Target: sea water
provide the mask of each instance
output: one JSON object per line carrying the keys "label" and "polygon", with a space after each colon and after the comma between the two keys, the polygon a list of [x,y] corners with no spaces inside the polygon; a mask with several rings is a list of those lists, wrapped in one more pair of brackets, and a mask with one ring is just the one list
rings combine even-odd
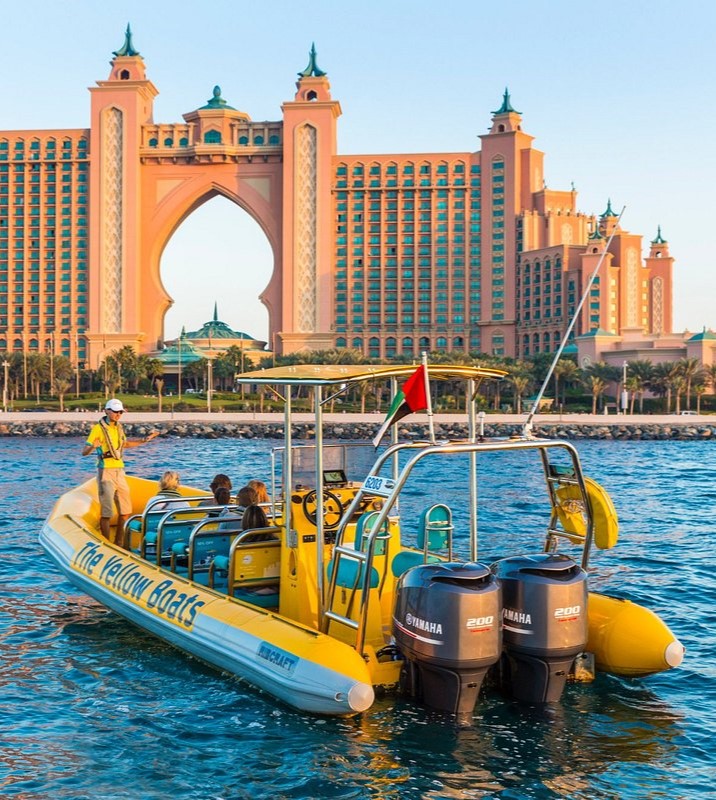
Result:
{"label": "sea water", "polygon": [[[80,458],[80,439],[0,439],[0,537],[0,798],[71,800],[242,800],[250,798],[496,798],[514,800],[525,798],[697,798],[713,798],[716,779],[716,672],[714,528],[716,444],[705,442],[589,442],[578,445],[585,471],[611,490],[621,521],[620,541],[613,550],[593,553],[590,586],[643,603],[662,617],[688,649],[683,666],[675,670],[635,681],[600,674],[592,685],[568,685],[560,703],[543,707],[523,706],[491,692],[479,698],[472,727],[459,730],[441,715],[402,699],[380,698],[369,711],[353,719],[320,718],[294,711],[237,679],[218,672],[136,628],[75,589],[43,553],[36,537],[57,495],[93,474],[92,458]],[[486,504],[479,521],[481,561],[522,550],[539,551],[544,524],[539,465],[510,455],[507,460],[479,459],[480,494]],[[268,481],[270,442],[163,438],[130,454],[129,472],[156,480],[166,468],[179,469],[183,482],[206,488],[214,472],[227,472],[237,486],[254,476]],[[436,469],[423,464],[407,490],[402,513],[408,518],[432,499],[460,505],[466,467],[445,462]],[[456,547],[461,558],[469,557],[466,516],[456,508]]]}

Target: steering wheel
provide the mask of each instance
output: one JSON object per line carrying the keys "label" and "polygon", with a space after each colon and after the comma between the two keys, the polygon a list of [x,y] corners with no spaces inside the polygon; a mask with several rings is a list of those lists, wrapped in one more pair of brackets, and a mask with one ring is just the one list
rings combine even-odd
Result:
{"label": "steering wheel", "polygon": [[[342,516],[344,509],[340,498],[330,490],[324,489],[322,496],[323,517],[324,527],[327,530],[335,529],[338,525]],[[312,490],[304,496],[302,503],[302,508],[307,520],[313,525],[317,527],[317,495],[316,490]]]}

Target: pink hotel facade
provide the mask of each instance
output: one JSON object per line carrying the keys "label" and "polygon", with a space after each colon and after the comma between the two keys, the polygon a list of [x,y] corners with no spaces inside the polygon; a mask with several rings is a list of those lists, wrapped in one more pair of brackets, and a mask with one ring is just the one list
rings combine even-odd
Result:
{"label": "pink hotel facade", "polygon": [[[175,229],[202,203],[220,193],[247,211],[261,225],[273,252],[273,272],[261,298],[269,312],[270,344],[278,353],[349,346],[379,358],[430,350],[474,352],[520,357],[555,350],[616,220],[610,204],[599,219],[577,211],[576,192],[546,189],[543,176],[544,154],[534,147],[506,93],[477,152],[347,156],[338,153],[336,124],[341,111],[325,73],[318,68],[314,48],[279,121],[256,121],[225,103],[217,86],[211,100],[176,123],[157,123],[152,116],[156,92],[127,28],[124,45],[114,53],[109,76],[90,89],[90,129],[0,131],[0,351],[51,351],[95,367],[107,352],[127,344],[146,354],[162,346],[164,317],[172,302],[160,279],[160,258]],[[643,260],[641,236],[618,231],[577,327],[576,344],[587,349],[617,350],[631,339],[651,347],[672,330],[672,257],[660,231]]]}

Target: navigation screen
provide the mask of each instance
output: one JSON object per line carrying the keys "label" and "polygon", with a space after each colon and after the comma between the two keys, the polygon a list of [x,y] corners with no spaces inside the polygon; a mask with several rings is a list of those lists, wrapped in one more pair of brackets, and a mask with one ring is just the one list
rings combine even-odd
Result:
{"label": "navigation screen", "polygon": [[345,484],[347,481],[345,473],[343,470],[325,470],[323,473],[323,481],[326,486]]}

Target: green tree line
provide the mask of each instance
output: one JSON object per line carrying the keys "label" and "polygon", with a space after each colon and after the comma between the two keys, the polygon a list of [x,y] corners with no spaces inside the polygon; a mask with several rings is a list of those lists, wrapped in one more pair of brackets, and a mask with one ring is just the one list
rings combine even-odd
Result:
{"label": "green tree line", "polygon": [[[581,369],[573,358],[561,358],[556,365],[545,393],[552,401],[552,408],[568,409],[587,400],[593,413],[599,413],[609,395],[618,399],[625,388],[628,393],[630,413],[643,412],[645,396],[659,398],[661,411],[667,413],[701,409],[702,396],[716,393],[716,365],[704,366],[697,358],[683,358],[673,362],[653,364],[650,360],[631,360],[626,365],[626,386],[623,386],[624,368],[599,362]],[[122,394],[156,394],[160,411],[165,386],[164,365],[160,360],[139,354],[129,345],[108,354],[97,369],[77,369],[66,356],[32,352],[16,352],[0,354],[7,378],[6,400],[11,407],[16,401],[33,399],[38,406],[43,398],[57,399],[62,411],[67,395],[102,392],[106,396]],[[266,357],[255,363],[238,347],[233,346],[212,359],[210,371],[207,359],[199,359],[182,366],[182,392],[207,392],[210,373],[213,392],[232,392],[236,375],[242,371],[305,363],[338,364],[368,364],[380,362],[352,349],[335,349]],[[508,405],[519,414],[542,385],[553,359],[551,354],[541,354],[522,360],[474,354],[436,352],[429,354],[429,363],[453,363],[502,369],[508,374],[503,382],[484,381],[479,388],[479,399],[484,408],[498,410]],[[458,381],[433,385],[435,410],[463,407],[465,387]],[[379,409],[387,398],[385,386],[366,383],[354,388],[348,399],[364,412],[371,397],[370,406]],[[256,395],[263,411],[265,392],[260,386]],[[392,363],[412,363],[411,357],[397,356]],[[176,393],[176,375],[170,379]]]}

